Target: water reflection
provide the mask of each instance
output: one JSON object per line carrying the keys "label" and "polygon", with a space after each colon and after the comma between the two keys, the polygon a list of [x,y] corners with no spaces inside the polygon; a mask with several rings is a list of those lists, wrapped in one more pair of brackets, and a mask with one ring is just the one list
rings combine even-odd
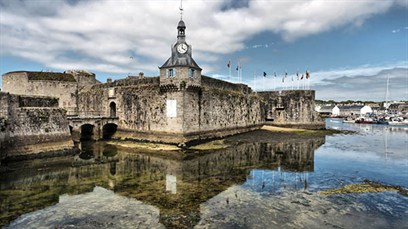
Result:
{"label": "water reflection", "polygon": [[[31,221],[42,222],[48,225],[57,224],[60,228],[64,225],[75,225],[76,223],[63,218],[54,221],[46,219],[49,211],[58,212],[61,201],[61,195],[79,195],[92,203],[97,196],[104,192],[99,189],[95,190],[95,186],[111,190],[117,195],[141,201],[144,205],[154,206],[159,209],[159,222],[167,227],[192,228],[200,219],[200,205],[233,185],[242,184],[247,187],[256,183],[258,187],[251,186],[255,190],[272,192],[287,188],[298,187],[303,189],[307,188],[307,173],[314,171],[314,150],[324,143],[324,137],[315,137],[275,142],[259,142],[238,144],[229,148],[206,153],[194,153],[188,152],[172,154],[141,153],[134,150],[119,148],[102,142],[82,143],[82,154],[72,157],[56,158],[9,164],[13,171],[1,175],[1,212],[0,217],[1,225],[5,225],[22,214],[39,210],[41,213],[25,215],[14,221],[11,226],[25,227],[32,223],[25,217],[30,217]],[[98,220],[103,220],[100,216],[106,213],[99,213]],[[280,182],[270,182],[270,178]],[[86,193],[95,193],[87,196],[83,197]],[[276,172],[276,177],[269,175]],[[264,176],[258,183],[260,175]],[[97,216],[90,214],[89,218]],[[139,207],[132,206],[134,210]]]}

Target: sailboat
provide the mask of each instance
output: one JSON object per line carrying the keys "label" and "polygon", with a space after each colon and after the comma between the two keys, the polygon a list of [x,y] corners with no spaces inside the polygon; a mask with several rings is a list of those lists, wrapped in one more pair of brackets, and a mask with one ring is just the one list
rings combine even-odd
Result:
{"label": "sailboat", "polygon": [[[388,110],[389,104],[388,105],[389,91],[389,74],[387,74],[387,81],[386,92],[384,106],[386,113],[385,111],[385,116],[389,115],[388,114]],[[377,120],[377,124],[380,124],[387,125],[390,123],[385,119],[387,118],[379,118],[381,119]]]}

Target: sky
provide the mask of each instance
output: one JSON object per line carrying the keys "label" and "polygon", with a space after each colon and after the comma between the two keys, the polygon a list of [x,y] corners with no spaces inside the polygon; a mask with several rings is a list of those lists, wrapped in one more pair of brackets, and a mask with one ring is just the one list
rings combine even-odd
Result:
{"label": "sky", "polygon": [[[183,19],[186,24],[186,39],[193,49],[193,57],[203,70],[202,74],[233,82],[238,82],[236,67],[240,65],[242,73],[241,82],[248,84],[256,91],[311,88],[316,91],[316,99],[384,101],[388,78],[389,100],[408,100],[408,0],[183,0]],[[171,47],[177,40],[177,25],[180,18],[180,0],[87,0],[0,0],[0,73],[23,70],[32,71],[61,71],[73,69],[84,69],[95,73],[100,81],[105,82],[108,77],[118,79],[144,72],[146,76],[159,76],[159,67],[170,57]],[[300,76],[310,71],[310,79],[297,80],[297,72]],[[231,61],[231,77],[226,66]]]}

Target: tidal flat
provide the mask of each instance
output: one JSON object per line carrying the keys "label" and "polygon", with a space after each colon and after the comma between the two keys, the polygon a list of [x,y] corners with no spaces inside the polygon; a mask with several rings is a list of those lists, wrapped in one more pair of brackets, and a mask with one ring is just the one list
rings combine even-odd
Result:
{"label": "tidal flat", "polygon": [[408,198],[405,194],[408,187],[408,128],[404,127],[334,123],[327,121],[329,131],[290,131],[283,129],[265,129],[204,143],[185,150],[173,150],[161,145],[149,145],[148,149],[132,145],[137,143],[82,142],[80,154],[1,164],[4,168],[0,175],[0,225],[6,228],[357,228],[405,228],[408,223]]}

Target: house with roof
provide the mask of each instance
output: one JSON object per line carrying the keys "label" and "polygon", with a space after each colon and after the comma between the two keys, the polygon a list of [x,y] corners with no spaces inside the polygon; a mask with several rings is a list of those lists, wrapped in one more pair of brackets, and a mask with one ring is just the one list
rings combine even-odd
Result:
{"label": "house with roof", "polygon": [[373,111],[370,106],[366,105],[342,105],[344,106],[339,106],[339,112],[341,116],[357,116],[371,114],[373,113]]}
{"label": "house with roof", "polygon": [[337,105],[324,105],[317,109],[317,111],[321,114],[319,115],[326,116],[338,116],[340,115],[340,111]]}

